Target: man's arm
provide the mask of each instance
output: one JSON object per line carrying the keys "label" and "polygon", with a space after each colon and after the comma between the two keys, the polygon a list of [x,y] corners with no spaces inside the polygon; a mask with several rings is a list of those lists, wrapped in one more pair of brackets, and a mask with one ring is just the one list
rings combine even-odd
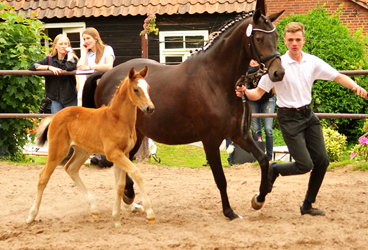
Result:
{"label": "man's arm", "polygon": [[361,87],[349,77],[343,74],[338,74],[336,78],[333,80],[339,83],[343,86],[349,89],[351,89],[359,96],[363,98],[366,98],[367,96],[367,91],[363,88]]}
{"label": "man's arm", "polygon": [[242,91],[247,96],[249,100],[256,101],[258,100],[264,95],[265,91],[257,86],[256,88],[252,89],[248,89],[244,86],[240,87],[241,86],[237,86],[236,91],[236,95],[239,97],[243,96],[241,95]]}

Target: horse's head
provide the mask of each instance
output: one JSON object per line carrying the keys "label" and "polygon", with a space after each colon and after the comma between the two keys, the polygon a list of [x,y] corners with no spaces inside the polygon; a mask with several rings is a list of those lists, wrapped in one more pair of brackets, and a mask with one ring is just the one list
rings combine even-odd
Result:
{"label": "horse's head", "polygon": [[272,81],[281,81],[283,78],[285,72],[280,59],[280,55],[277,51],[278,34],[275,27],[272,23],[284,12],[284,10],[273,14],[267,17],[261,14],[261,10],[257,9],[254,14],[246,31],[246,35],[249,39],[251,57],[259,62],[259,64],[267,69],[269,76]]}
{"label": "horse's head", "polygon": [[128,72],[129,88],[129,95],[133,103],[146,114],[153,114],[153,113],[155,109],[154,104],[153,104],[149,95],[149,86],[145,79],[146,76],[148,72],[148,68],[147,66],[137,73],[134,68],[134,67],[130,69],[129,74]]}

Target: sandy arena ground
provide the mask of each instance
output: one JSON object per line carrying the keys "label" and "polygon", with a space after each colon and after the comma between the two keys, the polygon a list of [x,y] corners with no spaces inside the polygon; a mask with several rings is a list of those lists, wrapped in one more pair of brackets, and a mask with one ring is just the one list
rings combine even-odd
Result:
{"label": "sandy arena ground", "polygon": [[[368,172],[351,171],[348,167],[328,171],[316,202],[314,206],[326,210],[326,217],[301,216],[299,209],[305,194],[309,174],[289,177],[281,177],[277,179],[272,193],[268,195],[264,207],[258,211],[251,209],[250,200],[259,188],[260,172],[259,167],[246,164],[224,169],[227,178],[229,200],[235,212],[244,218],[230,221],[223,216],[219,193],[210,170],[205,168],[197,169],[166,167],[143,164],[138,165],[144,175],[147,192],[151,200],[156,217],[156,224],[148,224],[145,214],[134,214],[122,207],[122,227],[115,229],[111,214],[114,196],[114,178],[112,169],[101,169],[97,167],[82,167],[81,176],[87,187],[95,197],[100,210],[100,219],[94,219],[90,214],[88,205],[61,165],[56,169],[45,191],[38,216],[35,221],[29,225],[25,222],[35,197],[39,171],[44,166],[36,165],[13,165],[0,162],[0,203],[2,211],[0,221],[0,249],[64,249],[196,249],[356,249],[368,249]],[[137,193],[136,202],[141,202],[141,196]]]}

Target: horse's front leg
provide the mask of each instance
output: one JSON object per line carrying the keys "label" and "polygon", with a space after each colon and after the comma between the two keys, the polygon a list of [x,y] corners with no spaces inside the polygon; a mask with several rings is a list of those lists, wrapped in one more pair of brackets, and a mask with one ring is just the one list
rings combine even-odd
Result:
{"label": "horse's front leg", "polygon": [[247,139],[243,139],[240,134],[236,137],[230,139],[243,149],[253,155],[259,163],[261,168],[261,176],[260,193],[255,195],[252,199],[251,203],[253,208],[257,210],[261,209],[265,201],[265,198],[268,192],[268,179],[269,161],[267,156],[257,145],[252,137],[250,132],[248,131]]}
{"label": "horse's front leg", "polygon": [[232,220],[237,218],[241,218],[241,217],[234,213],[234,212],[230,206],[227,193],[227,184],[225,176],[223,171],[219,149],[219,144],[211,142],[203,142],[205,152],[212,171],[216,184],[220,192],[222,202],[223,212],[225,216]]}

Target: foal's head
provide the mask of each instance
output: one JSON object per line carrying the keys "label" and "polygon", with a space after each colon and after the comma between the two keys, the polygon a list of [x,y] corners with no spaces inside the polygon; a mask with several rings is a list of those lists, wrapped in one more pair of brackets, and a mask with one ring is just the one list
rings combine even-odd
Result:
{"label": "foal's head", "polygon": [[137,73],[134,68],[134,67],[130,69],[127,79],[129,82],[128,92],[129,97],[134,104],[146,114],[151,114],[153,113],[155,108],[154,105],[151,100],[149,94],[149,86],[145,79],[146,76],[148,72],[148,68],[147,66]]}

